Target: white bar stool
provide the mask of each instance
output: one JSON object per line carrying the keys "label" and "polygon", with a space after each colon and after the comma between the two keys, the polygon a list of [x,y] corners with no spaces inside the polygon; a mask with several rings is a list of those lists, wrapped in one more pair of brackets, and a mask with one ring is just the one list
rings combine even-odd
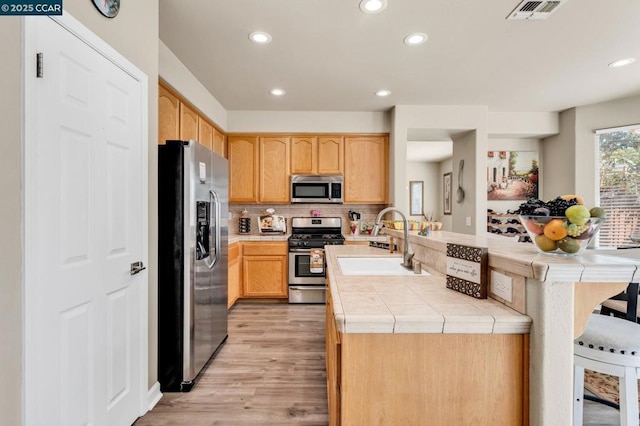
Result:
{"label": "white bar stool", "polygon": [[640,373],[640,324],[622,319],[596,314],[592,314],[583,334],[574,341],[574,426],[583,426],[584,368],[591,370],[619,377],[620,407],[620,421],[622,426],[638,426],[639,422],[638,397],[638,381]]}

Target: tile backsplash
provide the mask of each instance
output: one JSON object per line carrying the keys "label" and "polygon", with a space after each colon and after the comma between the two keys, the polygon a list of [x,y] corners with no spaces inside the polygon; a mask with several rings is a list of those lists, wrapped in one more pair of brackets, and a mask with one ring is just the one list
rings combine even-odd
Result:
{"label": "tile backsplash", "polygon": [[292,217],[312,217],[312,210],[319,210],[323,217],[342,217],[342,233],[345,235],[350,235],[350,220],[348,216],[348,211],[353,211],[361,213],[360,223],[364,222],[373,224],[377,215],[387,205],[322,204],[269,205],[230,204],[228,209],[231,213],[231,218],[229,224],[229,235],[235,235],[239,234],[239,219],[243,210],[247,210],[251,220],[251,231],[248,235],[259,235],[259,216],[265,214],[266,209],[271,208],[275,210],[274,214],[283,216],[287,218],[287,232],[290,233],[290,223]]}

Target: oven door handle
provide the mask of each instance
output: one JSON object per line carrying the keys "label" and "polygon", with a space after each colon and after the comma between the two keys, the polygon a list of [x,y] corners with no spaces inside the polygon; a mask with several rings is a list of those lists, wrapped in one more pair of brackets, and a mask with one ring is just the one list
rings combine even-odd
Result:
{"label": "oven door handle", "polygon": [[311,291],[316,291],[327,288],[323,285],[309,285],[307,286],[289,286],[289,289],[292,290]]}
{"label": "oven door handle", "polygon": [[306,253],[310,253],[311,249],[311,248],[304,249],[296,248],[291,248],[290,247],[289,252],[297,252]]}

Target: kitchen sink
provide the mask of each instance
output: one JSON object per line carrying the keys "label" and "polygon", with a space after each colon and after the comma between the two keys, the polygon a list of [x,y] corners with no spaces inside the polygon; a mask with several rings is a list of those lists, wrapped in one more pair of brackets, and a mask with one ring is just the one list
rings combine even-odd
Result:
{"label": "kitchen sink", "polygon": [[[394,276],[403,275],[414,275],[413,271],[407,269],[402,266],[402,257],[395,256],[393,257],[337,257],[338,263],[343,275],[390,275]],[[422,275],[429,275],[430,274],[423,270]]]}

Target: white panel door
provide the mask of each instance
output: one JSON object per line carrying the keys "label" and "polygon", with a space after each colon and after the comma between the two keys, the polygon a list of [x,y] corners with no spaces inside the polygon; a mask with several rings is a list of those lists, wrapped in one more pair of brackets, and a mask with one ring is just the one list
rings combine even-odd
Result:
{"label": "white panel door", "polygon": [[34,83],[36,107],[34,136],[27,149],[27,251],[27,354],[28,360],[26,418],[29,425],[131,425],[140,413],[140,396],[142,391],[141,334],[140,305],[146,272],[130,275],[130,263],[143,260],[142,203],[142,156],[141,83],[51,19],[41,18],[37,24],[36,49],[43,54],[43,76]]}

